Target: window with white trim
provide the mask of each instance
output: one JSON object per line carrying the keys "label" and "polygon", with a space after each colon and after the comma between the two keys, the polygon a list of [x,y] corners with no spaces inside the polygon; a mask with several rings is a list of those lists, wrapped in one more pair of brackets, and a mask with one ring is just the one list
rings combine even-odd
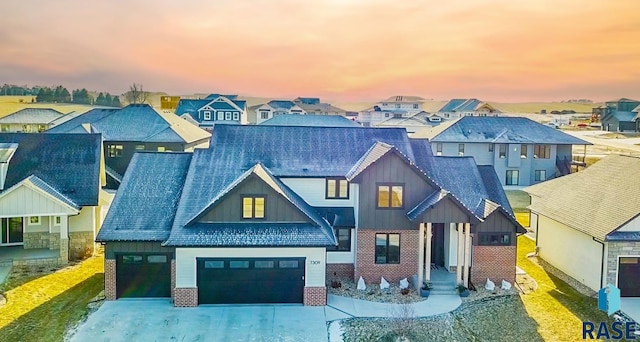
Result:
{"label": "window with white trim", "polygon": [[28,222],[29,225],[40,225],[41,221],[41,220],[40,216],[30,216]]}
{"label": "window with white trim", "polygon": [[211,112],[209,111],[204,111],[204,120],[208,120],[207,121],[211,120]]}

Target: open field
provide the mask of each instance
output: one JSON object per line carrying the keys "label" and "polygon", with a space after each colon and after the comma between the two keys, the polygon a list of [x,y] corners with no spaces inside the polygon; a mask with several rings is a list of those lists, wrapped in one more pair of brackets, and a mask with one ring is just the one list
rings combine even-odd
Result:
{"label": "open field", "polygon": [[25,108],[51,108],[66,114],[73,112],[85,112],[95,107],[94,106],[73,104],[43,103],[31,103],[32,96],[0,96],[0,118]]}
{"label": "open field", "polygon": [[9,279],[0,287],[7,299],[7,303],[0,308],[0,341],[62,341],[66,331],[86,316],[88,303],[102,291],[104,286],[104,260],[102,256],[97,256],[76,264],[61,268],[46,266],[35,266],[35,271],[15,266]]}

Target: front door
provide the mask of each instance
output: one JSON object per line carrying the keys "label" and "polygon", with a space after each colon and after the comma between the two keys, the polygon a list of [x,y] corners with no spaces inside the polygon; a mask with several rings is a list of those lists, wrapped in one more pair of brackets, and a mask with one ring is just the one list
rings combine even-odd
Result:
{"label": "front door", "polygon": [[0,245],[18,245],[23,244],[23,217],[14,217],[12,218],[2,218],[1,231],[1,238]]}
{"label": "front door", "polygon": [[436,266],[443,267],[444,265],[444,224],[440,223],[433,223],[432,226],[431,254],[431,263]]}

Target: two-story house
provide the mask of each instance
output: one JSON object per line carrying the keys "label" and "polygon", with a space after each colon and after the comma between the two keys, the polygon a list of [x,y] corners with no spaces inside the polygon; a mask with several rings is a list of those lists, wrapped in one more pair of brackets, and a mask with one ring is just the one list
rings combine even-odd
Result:
{"label": "two-story house", "polygon": [[415,96],[393,96],[376,104],[372,107],[359,112],[358,115],[358,120],[364,127],[372,127],[381,122],[393,118],[408,118],[422,111],[423,98]]}
{"label": "two-story house", "polygon": [[285,100],[272,100],[265,104],[256,105],[249,108],[252,113],[253,113],[252,118],[255,118],[255,121],[250,120],[250,124],[251,123],[259,124],[276,116],[294,114],[303,115],[307,113],[301,106],[293,101]]}
{"label": "two-story house", "polygon": [[498,116],[501,112],[487,103],[474,98],[469,99],[453,99],[446,103],[437,113],[446,120],[450,120],[460,118],[466,116],[479,116],[483,117],[490,116]]}
{"label": "two-story house", "polygon": [[111,198],[99,188],[104,181],[100,175],[103,164],[100,134],[84,134],[0,133],[0,208],[1,234],[0,249],[4,258],[12,258],[15,263],[65,263],[72,259],[79,259],[93,254],[95,245],[94,241]]}
{"label": "two-story house", "polygon": [[0,119],[0,131],[4,133],[7,132],[20,132],[25,133],[42,132],[50,128],[58,120],[64,118],[64,114],[56,110],[48,108],[25,108],[1,118]]}
{"label": "two-story house", "polygon": [[638,126],[636,121],[638,116],[638,112],[635,107],[640,106],[640,101],[624,98],[605,102],[605,107],[599,110],[602,126],[602,130],[615,132],[638,131]]}
{"label": "two-story house", "polygon": [[304,110],[307,114],[314,115],[337,115],[344,116],[346,115],[346,111],[340,108],[334,106],[328,103],[322,102],[321,103],[320,98],[299,97],[293,100],[293,102]]}
{"label": "two-story house", "polygon": [[502,185],[506,187],[518,187],[531,185],[548,179],[567,174],[571,172],[572,151],[574,145],[590,145],[590,143],[574,137],[554,128],[533,121],[527,118],[517,117],[477,117],[467,116],[436,127],[428,132],[423,132],[419,135],[430,140],[433,154],[437,156],[472,156],[478,165],[489,165],[493,166]]}
{"label": "two-story house", "polygon": [[362,127],[354,121],[343,116],[335,115],[315,115],[289,114],[287,115],[280,115],[264,121],[259,124],[262,125],[294,126],[314,126],[337,127]]}
{"label": "two-story house", "polygon": [[215,124],[247,124],[247,118],[246,101],[242,100],[238,100],[236,95],[228,95],[210,94],[204,99],[180,99],[175,110],[175,114],[192,122],[196,122],[198,126],[209,131],[212,130]]}
{"label": "two-story house", "polygon": [[525,231],[516,221],[492,167],[477,166],[472,158],[433,157],[428,141],[409,139],[405,130],[352,127],[319,127],[247,125],[223,125],[214,127],[210,149],[198,149],[192,153],[138,153],[133,159],[96,241],[105,244],[105,294],[111,300],[122,297],[172,297],[176,306],[222,303],[303,303],[307,305],[326,305],[327,282],[335,277],[364,278],[367,283],[378,283],[382,277],[394,282],[416,275],[419,282],[431,279],[432,272],[448,272],[456,274],[451,289],[457,284],[482,283],[487,279],[515,281],[516,235]]}
{"label": "two-story house", "polygon": [[103,146],[106,165],[105,169],[107,180],[107,188],[116,189],[120,183],[130,161],[135,152],[146,151],[166,152],[171,151],[191,151],[196,147],[206,146],[210,137],[210,133],[173,114],[159,112],[146,104],[133,104],[122,108],[94,109],[51,128],[47,133],[101,133],[104,142]]}

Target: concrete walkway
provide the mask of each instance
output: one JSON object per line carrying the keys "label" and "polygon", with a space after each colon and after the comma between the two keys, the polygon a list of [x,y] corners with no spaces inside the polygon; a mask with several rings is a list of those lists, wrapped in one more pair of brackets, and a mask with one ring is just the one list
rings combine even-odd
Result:
{"label": "concrete walkway", "polygon": [[[396,304],[373,302],[330,294],[328,294],[328,302],[325,311],[326,321],[357,317],[391,317],[398,316],[404,308],[402,304]],[[426,300],[419,302],[410,304],[413,310],[412,314],[416,317],[426,317],[446,313],[454,310],[461,305],[461,298],[457,295],[431,295]]]}

